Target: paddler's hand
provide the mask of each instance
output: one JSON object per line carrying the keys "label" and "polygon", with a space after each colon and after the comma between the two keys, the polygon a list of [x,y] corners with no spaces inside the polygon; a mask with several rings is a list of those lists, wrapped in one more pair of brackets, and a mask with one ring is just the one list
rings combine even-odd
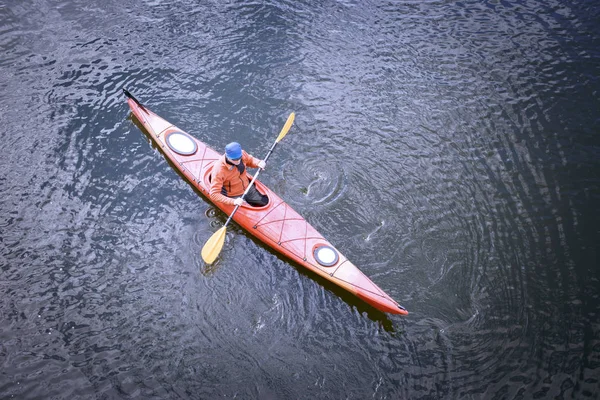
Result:
{"label": "paddler's hand", "polygon": [[232,203],[236,206],[242,206],[244,204],[244,200],[241,198],[236,198],[235,200],[234,198],[234,203]]}
{"label": "paddler's hand", "polygon": [[260,160],[262,161],[259,161],[258,166],[260,169],[264,170],[266,166],[266,164],[264,160]]}

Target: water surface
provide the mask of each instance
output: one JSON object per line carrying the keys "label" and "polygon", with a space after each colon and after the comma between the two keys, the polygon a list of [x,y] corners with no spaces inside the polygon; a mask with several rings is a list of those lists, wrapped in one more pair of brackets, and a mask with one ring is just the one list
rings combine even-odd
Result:
{"label": "water surface", "polygon": [[[5,141],[0,152],[0,318],[0,398],[119,398],[428,399],[598,398],[600,359],[600,288],[598,268],[600,173],[600,62],[599,5],[595,1],[337,2],[58,1],[0,2],[0,137]],[[262,179],[381,287],[411,312],[408,317],[385,315],[274,254],[234,224],[217,264],[203,265],[200,247],[227,219],[175,172],[131,119],[121,89],[126,87],[158,114],[217,149],[235,139],[256,157],[266,153],[291,110],[297,115],[294,127],[273,153]]]}

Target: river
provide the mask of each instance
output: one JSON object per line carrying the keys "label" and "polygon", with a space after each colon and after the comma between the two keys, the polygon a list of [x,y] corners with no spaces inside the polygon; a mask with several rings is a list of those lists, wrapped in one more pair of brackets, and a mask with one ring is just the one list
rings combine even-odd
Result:
{"label": "river", "polygon": [[[600,4],[596,1],[521,0],[449,1],[312,1],[0,0],[0,257],[0,399],[566,399],[600,398],[600,229]],[[152,110],[219,151],[234,139],[259,158],[267,152],[290,112],[296,112],[295,124],[270,158],[260,180],[275,191],[380,287],[411,312],[407,317],[383,314],[279,256],[233,224],[218,262],[206,266],[200,255],[201,247],[227,218],[181,178],[134,123],[121,89],[125,87]]]}

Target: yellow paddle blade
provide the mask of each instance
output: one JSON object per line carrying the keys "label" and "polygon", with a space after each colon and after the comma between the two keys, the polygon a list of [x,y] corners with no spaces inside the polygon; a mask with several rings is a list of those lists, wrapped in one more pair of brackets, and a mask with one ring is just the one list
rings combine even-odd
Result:
{"label": "yellow paddle blade", "polygon": [[277,143],[282,139],[283,139],[291,127],[294,121],[295,115],[293,111],[289,116],[277,139],[276,138],[276,143]]}
{"label": "yellow paddle blade", "polygon": [[220,253],[224,243],[226,235],[226,226],[223,226],[211,236],[202,249],[201,255],[205,263],[212,264]]}

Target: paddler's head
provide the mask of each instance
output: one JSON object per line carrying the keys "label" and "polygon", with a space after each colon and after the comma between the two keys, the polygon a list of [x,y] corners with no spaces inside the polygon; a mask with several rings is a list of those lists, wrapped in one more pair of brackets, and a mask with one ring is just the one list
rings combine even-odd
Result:
{"label": "paddler's head", "polygon": [[227,158],[232,164],[237,165],[240,163],[242,155],[242,149],[240,144],[236,142],[230,142],[225,148],[225,154]]}

